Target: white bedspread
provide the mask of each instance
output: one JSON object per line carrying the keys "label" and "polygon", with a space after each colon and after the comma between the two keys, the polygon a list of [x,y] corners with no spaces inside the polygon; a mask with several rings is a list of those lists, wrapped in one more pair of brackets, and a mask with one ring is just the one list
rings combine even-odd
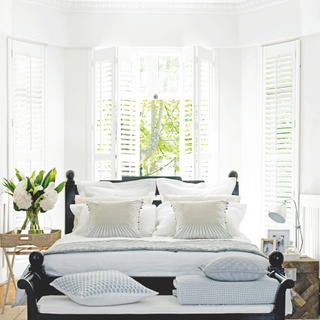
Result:
{"label": "white bedspread", "polygon": [[[158,276],[175,277],[181,275],[193,275],[202,274],[202,272],[198,267],[210,259],[216,253],[208,252],[180,252],[158,251],[142,251],[93,252],[65,254],[60,254],[46,255],[44,261],[45,271],[50,276],[56,276],[98,270],[105,270],[110,269],[117,270],[131,276],[137,277],[142,276]],[[83,241],[87,242],[100,240],[105,241],[104,239],[91,238],[70,234],[57,241],[55,245],[63,243],[70,243],[79,241]],[[249,253],[241,252],[234,252],[234,254],[239,256],[248,255],[260,263],[263,267],[267,268],[269,264],[268,260],[261,256]],[[177,242],[181,239],[173,239],[169,237],[146,238],[141,241],[173,241]],[[220,252],[219,256],[226,253]],[[129,241],[131,239],[125,238]],[[234,241],[240,241],[235,239]]]}

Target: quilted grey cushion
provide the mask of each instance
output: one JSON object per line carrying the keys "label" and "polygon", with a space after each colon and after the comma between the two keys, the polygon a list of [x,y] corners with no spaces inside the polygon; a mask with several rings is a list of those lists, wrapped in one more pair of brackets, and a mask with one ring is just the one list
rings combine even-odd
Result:
{"label": "quilted grey cushion", "polygon": [[249,281],[256,280],[261,278],[269,272],[264,268],[257,262],[255,260],[248,257],[236,257],[226,256],[222,257],[216,257],[203,264],[199,267],[204,273],[208,277],[215,280],[222,281]]}
{"label": "quilted grey cushion", "polygon": [[56,279],[50,284],[58,290],[67,295],[70,299],[79,304],[89,306],[103,306],[133,303],[149,297],[157,295],[158,293],[145,287],[128,276],[118,271],[112,270],[108,270],[104,271],[100,271],[81,273],[64,276]]}

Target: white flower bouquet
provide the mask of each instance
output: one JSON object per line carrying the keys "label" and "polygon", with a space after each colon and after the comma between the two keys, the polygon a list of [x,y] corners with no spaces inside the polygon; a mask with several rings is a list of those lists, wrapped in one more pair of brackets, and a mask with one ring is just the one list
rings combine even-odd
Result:
{"label": "white flower bouquet", "polygon": [[26,211],[26,217],[24,222],[20,229],[16,232],[19,234],[29,226],[29,233],[36,234],[40,234],[45,233],[40,228],[38,216],[39,212],[43,213],[54,208],[58,198],[58,194],[64,189],[65,181],[61,183],[56,187],[55,185],[56,169],[54,168],[48,172],[44,178],[45,171],[40,171],[37,176],[35,170],[30,177],[27,177],[16,169],[16,175],[15,175],[19,182],[15,186],[14,179],[9,180],[4,178],[4,182],[3,185],[8,189],[7,193],[13,197],[13,203],[15,211]]}

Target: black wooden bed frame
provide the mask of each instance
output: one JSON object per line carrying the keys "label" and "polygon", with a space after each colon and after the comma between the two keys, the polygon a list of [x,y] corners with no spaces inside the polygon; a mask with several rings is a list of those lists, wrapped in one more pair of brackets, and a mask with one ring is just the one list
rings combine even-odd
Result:
{"label": "black wooden bed frame", "polygon": [[[135,320],[141,319],[158,320],[162,319],[187,320],[195,319],[214,320],[285,320],[285,293],[287,289],[293,288],[294,282],[290,279],[284,277],[281,265],[283,261],[283,255],[279,252],[269,257],[270,265],[269,269],[270,271],[269,276],[278,280],[280,285],[272,313],[250,314],[150,314],[99,314],[93,315],[77,314],[73,315],[53,314],[43,314],[38,311],[37,303],[42,296],[53,295],[64,295],[60,292],[48,284],[58,277],[51,277],[46,274],[43,264],[44,257],[42,253],[36,251],[31,253],[29,259],[30,263],[27,275],[18,281],[18,287],[25,290],[27,294],[27,304],[28,320],[87,320],[91,319],[122,320],[126,320],[130,319]],[[132,277],[137,281],[149,288],[156,291],[161,295],[172,295],[173,283],[174,277]],[[65,187],[66,203],[66,217],[65,232],[69,234],[72,230],[74,217],[70,210],[70,204],[74,204],[75,195],[78,193],[74,178],[74,172],[70,170],[66,175],[68,180]],[[233,194],[238,196],[239,192],[239,185],[237,181]],[[122,181],[139,179],[142,177],[124,177]],[[228,176],[238,178],[236,171],[231,171]],[[203,181],[198,180],[196,181],[186,181],[192,183],[198,183]],[[172,177],[176,179],[181,180],[179,177]],[[121,182],[118,180],[112,182]]]}

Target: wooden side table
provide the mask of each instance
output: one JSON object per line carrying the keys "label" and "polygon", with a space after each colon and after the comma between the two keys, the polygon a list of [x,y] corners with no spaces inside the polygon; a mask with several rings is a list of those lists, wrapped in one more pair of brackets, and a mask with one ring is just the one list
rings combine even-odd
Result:
{"label": "wooden side table", "polygon": [[293,307],[293,311],[292,315],[285,316],[288,319],[318,319],[319,315],[319,261],[307,257],[305,258],[299,258],[298,260],[288,261],[283,261],[283,268],[289,268],[296,269],[296,277],[295,284],[293,290],[296,294],[292,300]]}
{"label": "wooden side table", "polygon": [[[2,307],[2,315],[5,310],[5,306],[11,304],[7,302],[9,290],[10,282],[12,280],[14,287],[16,291],[17,289],[13,268],[16,255],[29,255],[33,251],[41,251],[46,250],[56,241],[61,238],[61,230],[51,230],[51,233],[47,234],[16,234],[12,231],[0,235],[0,247],[3,249],[9,271],[9,273],[5,295]],[[9,256],[12,256],[11,262]]]}

